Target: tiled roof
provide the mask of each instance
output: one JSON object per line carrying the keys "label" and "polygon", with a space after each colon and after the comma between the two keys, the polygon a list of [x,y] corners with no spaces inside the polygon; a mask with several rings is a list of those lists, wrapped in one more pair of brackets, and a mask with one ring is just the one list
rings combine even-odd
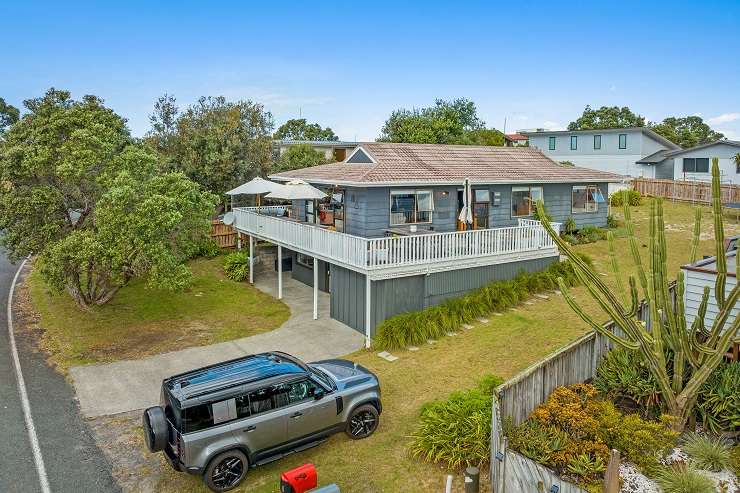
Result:
{"label": "tiled roof", "polygon": [[277,173],[270,177],[280,180],[299,178],[313,183],[334,184],[361,184],[372,185],[395,184],[430,184],[461,183],[465,177],[476,183],[555,182],[567,183],[574,182],[619,182],[623,177],[612,173],[573,166],[564,166],[552,160],[535,148],[521,147],[477,146],[388,143],[373,142],[360,144],[360,150],[364,150],[372,159],[374,163],[356,163],[338,162],[296,170]]}
{"label": "tiled roof", "polygon": [[511,140],[528,140],[528,136],[518,133],[514,133],[510,134],[506,134],[505,137],[509,138]]}

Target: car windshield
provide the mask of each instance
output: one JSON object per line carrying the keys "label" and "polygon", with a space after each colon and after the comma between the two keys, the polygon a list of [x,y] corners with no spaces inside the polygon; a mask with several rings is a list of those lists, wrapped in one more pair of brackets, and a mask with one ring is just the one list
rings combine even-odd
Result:
{"label": "car windshield", "polygon": [[333,381],[328,375],[319,368],[314,366],[310,366],[311,369],[316,377],[324,384],[331,389],[335,388]]}

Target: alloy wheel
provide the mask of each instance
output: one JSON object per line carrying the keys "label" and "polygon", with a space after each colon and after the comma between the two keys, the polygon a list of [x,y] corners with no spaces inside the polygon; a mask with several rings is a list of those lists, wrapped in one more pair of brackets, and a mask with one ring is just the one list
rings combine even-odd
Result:
{"label": "alloy wheel", "polygon": [[214,469],[211,478],[212,478],[213,484],[220,488],[228,488],[232,487],[238,483],[242,477],[244,472],[244,465],[241,459],[237,457],[225,457]]}
{"label": "alloy wheel", "polygon": [[350,426],[351,434],[355,437],[363,437],[368,435],[374,431],[377,421],[376,417],[369,411],[363,411],[356,414],[350,419]]}

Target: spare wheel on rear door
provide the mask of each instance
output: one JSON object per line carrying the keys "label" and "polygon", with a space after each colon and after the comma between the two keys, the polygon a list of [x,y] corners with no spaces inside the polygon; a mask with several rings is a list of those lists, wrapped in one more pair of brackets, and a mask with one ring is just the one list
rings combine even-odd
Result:
{"label": "spare wheel on rear door", "polygon": [[147,446],[151,452],[156,452],[164,450],[168,439],[168,426],[164,410],[159,406],[154,406],[145,410],[143,416],[143,424],[145,439]]}

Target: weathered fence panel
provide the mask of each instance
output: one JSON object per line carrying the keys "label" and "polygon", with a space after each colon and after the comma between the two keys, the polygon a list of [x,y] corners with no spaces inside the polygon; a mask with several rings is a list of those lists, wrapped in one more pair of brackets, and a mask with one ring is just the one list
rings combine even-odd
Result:
{"label": "weathered fence panel", "polygon": [[237,244],[237,233],[231,225],[226,225],[220,220],[212,220],[210,237],[218,244],[220,248],[234,248]]}
{"label": "weathered fence panel", "polygon": [[[710,204],[711,199],[711,182],[695,181],[667,180],[640,178],[634,178],[632,182],[633,187],[643,195],[657,197],[661,197],[673,200]],[[724,204],[740,202],[740,186],[731,184],[722,184],[721,189],[722,203]]]}
{"label": "weathered fence panel", "polygon": [[[585,493],[583,489],[560,478],[546,467],[508,448],[502,425],[504,419],[510,419],[516,426],[525,421],[534,409],[545,401],[555,388],[584,382],[592,379],[601,360],[614,347],[614,343],[605,335],[592,331],[525,370],[496,389],[492,406],[491,459],[492,493],[547,492],[555,484],[560,493]],[[638,309],[638,317],[650,327],[649,308],[643,301]],[[617,336],[624,336],[623,331],[611,320],[603,326]],[[668,288],[675,301],[675,282]]]}
{"label": "weathered fence panel", "polygon": [[558,493],[588,493],[584,489],[560,478],[555,472],[540,464],[512,450],[506,450],[505,458],[506,472],[504,490],[507,493],[522,492],[547,492],[552,491],[552,485],[558,486]]}

